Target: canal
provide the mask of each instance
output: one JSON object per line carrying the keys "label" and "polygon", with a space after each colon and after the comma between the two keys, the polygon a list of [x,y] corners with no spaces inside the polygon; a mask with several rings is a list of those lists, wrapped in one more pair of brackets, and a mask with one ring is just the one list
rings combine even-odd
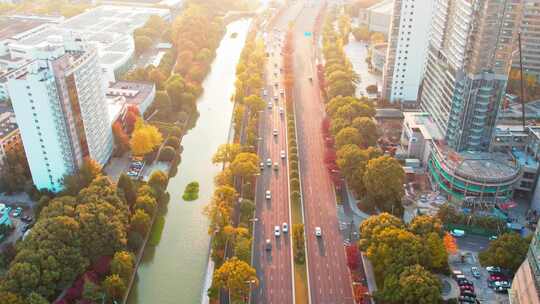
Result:
{"label": "canal", "polygon": [[[208,220],[202,213],[214,190],[213,179],[222,166],[213,166],[211,159],[218,146],[227,141],[233,106],[230,98],[234,92],[235,71],[251,21],[244,19],[230,23],[227,27],[227,32],[221,42],[209,74],[203,83],[204,91],[198,101],[198,110],[200,115],[195,127],[184,136],[182,142],[184,149],[177,175],[170,180],[168,188],[171,197],[160,243],[155,247],[148,246],[138,271],[138,278],[128,300],[128,304],[158,304],[200,303],[208,258],[209,249]],[[182,201],[184,187],[193,180],[200,183],[200,191],[198,200],[189,202]],[[235,38],[231,37],[232,32],[238,34]]]}

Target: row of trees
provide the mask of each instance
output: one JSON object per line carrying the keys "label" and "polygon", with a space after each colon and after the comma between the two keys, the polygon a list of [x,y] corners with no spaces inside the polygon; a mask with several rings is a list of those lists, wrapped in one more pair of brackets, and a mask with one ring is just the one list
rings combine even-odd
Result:
{"label": "row of trees", "polygon": [[367,256],[373,265],[377,284],[379,288],[375,295],[377,302],[386,303],[403,303],[407,304],[420,303],[439,303],[441,299],[440,293],[442,287],[440,281],[432,272],[440,272],[447,273],[449,269],[447,260],[448,254],[445,238],[447,238],[441,222],[438,218],[427,216],[417,216],[410,224],[406,225],[398,218],[387,213],[383,213],[369,218],[361,224],[360,229],[361,238],[359,244],[360,249],[366,252]]}
{"label": "row of trees", "polygon": [[[0,286],[0,294],[7,293],[16,299],[39,298],[43,303],[54,298],[59,292],[71,285],[65,297],[66,301],[82,298],[84,289],[93,284],[96,290],[101,290],[111,299],[117,299],[121,297],[133,269],[134,262],[133,255],[126,250],[138,250],[150,226],[150,218],[156,207],[159,198],[164,191],[167,180],[166,175],[160,172],[153,174],[148,184],[137,186],[124,174],[120,179],[118,185],[113,184],[107,177],[102,175],[100,167],[94,161],[86,161],[79,174],[65,179],[65,191],[53,199],[43,197],[40,201],[40,211],[36,223],[25,240],[19,243],[16,248],[16,253]],[[123,290],[113,289],[114,285],[124,286]],[[111,268],[107,261],[111,261],[112,256]],[[99,270],[105,265],[105,270]]]}
{"label": "row of trees", "polygon": [[[264,45],[256,37],[256,30],[249,33],[238,64],[236,70],[235,97],[234,95],[235,107],[233,119],[235,123],[234,143],[222,144],[213,156],[212,162],[216,164],[223,164],[224,168],[214,179],[216,188],[213,197],[205,209],[205,213],[210,219],[209,233],[213,234],[212,243],[212,257],[217,266],[213,276],[212,287],[207,291],[211,299],[217,298],[220,287],[228,290],[234,302],[247,301],[251,287],[259,285],[255,269],[250,266],[252,239],[252,219],[255,209],[253,188],[255,175],[259,173],[260,158],[253,152],[257,144],[259,111],[265,110],[265,102],[260,96],[263,85],[263,79],[265,59]],[[233,248],[231,257],[225,261],[226,248]],[[235,187],[239,185],[242,199],[238,200],[239,195]],[[233,214],[236,205],[239,214]],[[243,137],[245,142],[240,144]]]}
{"label": "row of trees", "polygon": [[136,54],[141,54],[147,51],[156,43],[162,41],[170,41],[170,37],[171,33],[170,27],[164,19],[157,15],[151,15],[143,26],[139,28],[135,29],[133,34],[135,49]]}
{"label": "row of trees", "polygon": [[323,54],[326,60],[323,73],[319,73],[324,80],[323,93],[328,99],[326,106],[327,118],[322,122],[323,133],[327,140],[327,149],[325,160],[329,167],[337,166],[346,180],[350,188],[360,197],[365,197],[365,207],[399,214],[402,212],[401,199],[403,195],[403,184],[405,175],[401,166],[396,160],[390,157],[382,156],[380,149],[376,147],[378,138],[378,130],[373,118],[375,114],[375,110],[372,104],[365,98],[361,99],[354,97],[358,77],[353,70],[351,64],[343,50],[343,44],[349,34],[350,28],[347,17],[340,17],[338,21],[338,32],[333,25],[336,15],[335,10],[327,16],[323,28]]}

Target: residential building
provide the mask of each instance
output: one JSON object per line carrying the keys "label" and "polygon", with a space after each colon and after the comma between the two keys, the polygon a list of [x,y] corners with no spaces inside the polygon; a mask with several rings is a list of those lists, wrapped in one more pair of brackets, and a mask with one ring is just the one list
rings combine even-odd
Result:
{"label": "residential building", "polygon": [[371,58],[371,66],[374,71],[378,72],[382,72],[384,68],[386,60],[387,50],[387,43],[382,43],[374,45],[370,48]]}
{"label": "residential building", "polygon": [[361,26],[368,26],[369,22],[369,13],[368,8],[382,1],[383,0],[359,0],[354,4],[358,9],[358,25]]}
{"label": "residential building", "polygon": [[16,122],[14,113],[10,111],[7,111],[0,114],[0,165],[3,165],[4,158],[7,152],[12,151],[17,148],[21,146],[21,139],[19,130]]}
{"label": "residential building", "polygon": [[[522,55],[524,72],[536,76],[537,82],[540,82],[540,0],[523,0],[523,15],[521,25],[522,51]],[[519,67],[519,58],[517,55],[514,59],[514,67]]]}
{"label": "residential building", "polygon": [[522,10],[522,1],[466,0],[435,0],[424,77],[420,95],[422,109],[430,113],[435,122],[444,135],[448,147],[457,151],[484,151],[488,149],[492,137],[496,119],[506,87],[512,54],[515,48]]}
{"label": "residential building", "polygon": [[512,282],[512,286],[509,292],[509,296],[510,304],[540,304],[540,228],[540,224],[538,224],[532,240],[525,260],[515,274]]}
{"label": "residential building", "polygon": [[429,33],[435,1],[431,0],[395,0],[393,3],[393,12],[391,20],[388,43],[385,68],[383,74],[383,84],[382,93],[384,98],[392,103],[399,102],[403,103],[416,104],[418,99],[418,93],[424,72],[424,65],[427,52],[429,37]]}
{"label": "residential building", "polygon": [[382,33],[387,37],[391,19],[392,15],[393,4],[393,0],[382,0],[382,1],[367,8],[368,20],[368,28],[370,32],[378,32]]}
{"label": "residential building", "polygon": [[38,189],[47,189],[55,192],[62,189],[62,178],[67,174],[72,174],[78,170],[86,158],[91,158],[103,165],[109,160],[113,147],[113,138],[105,100],[102,77],[97,50],[86,43],[79,35],[68,34],[63,37],[56,37],[35,50],[35,59],[6,75],[7,83],[32,176],[33,182]]}

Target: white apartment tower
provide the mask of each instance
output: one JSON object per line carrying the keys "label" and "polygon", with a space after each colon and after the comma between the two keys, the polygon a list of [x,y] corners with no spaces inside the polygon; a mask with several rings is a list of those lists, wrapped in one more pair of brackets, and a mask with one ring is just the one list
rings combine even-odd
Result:
{"label": "white apartment tower", "polygon": [[103,165],[109,160],[113,146],[113,138],[105,101],[105,93],[102,86],[101,72],[96,50],[87,46],[79,37],[67,40],[64,36],[64,40],[51,42],[39,46],[34,60],[8,75],[8,86],[26,154],[35,186],[39,189],[46,189],[56,192],[62,189],[62,178],[77,171],[85,158],[91,158]]}
{"label": "white apartment tower", "polygon": [[385,67],[383,73],[383,94],[384,98],[393,103],[397,102],[408,103],[416,103],[418,98],[418,93],[423,75],[425,59],[426,58],[433,7],[433,0],[395,0],[389,35],[389,40]]}
{"label": "white apartment tower", "polygon": [[420,95],[422,109],[430,113],[443,134],[448,146],[458,151],[469,150],[481,151],[488,149],[501,100],[505,91],[510,67],[512,54],[515,49],[524,0],[433,0],[434,6],[425,73]]}

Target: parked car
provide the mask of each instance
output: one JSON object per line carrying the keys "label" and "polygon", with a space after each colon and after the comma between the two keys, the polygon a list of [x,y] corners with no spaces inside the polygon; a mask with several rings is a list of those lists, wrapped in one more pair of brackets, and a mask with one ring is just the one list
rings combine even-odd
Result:
{"label": "parked car", "polygon": [[17,207],[13,213],[13,215],[12,213],[13,217],[19,217],[22,213],[23,209],[21,207]]}
{"label": "parked car", "polygon": [[462,296],[466,296],[476,298],[476,294],[473,292],[466,290],[465,291],[463,290],[462,289],[460,295]]}
{"label": "parked car", "polygon": [[474,286],[472,285],[463,285],[459,286],[460,290],[461,291],[465,291],[474,292]]}
{"label": "parked car", "polygon": [[23,233],[29,230],[30,226],[30,224],[24,224],[22,230]]}
{"label": "parked car", "polygon": [[20,219],[24,222],[27,222],[28,223],[33,221],[33,218],[30,216],[24,216]]}
{"label": "parked car", "polygon": [[478,268],[473,266],[472,268],[471,266],[471,272],[472,276],[476,278],[480,278],[481,276],[480,272]]}
{"label": "parked car", "polygon": [[282,229],[283,233],[287,233],[288,231],[288,224],[284,222],[282,225]]}
{"label": "parked car", "polygon": [[473,285],[473,283],[467,279],[465,278],[458,278],[460,279],[456,279],[457,282],[459,286],[466,285]]}
{"label": "parked car", "polygon": [[450,234],[455,237],[461,237],[465,236],[465,231],[463,230],[458,229],[454,229],[450,231]]}
{"label": "parked car", "polygon": [[274,228],[274,235],[277,237],[279,237],[281,233],[280,226],[276,225]]}
{"label": "parked car", "polygon": [[321,227],[315,227],[315,236],[320,237],[322,236],[322,231]]}
{"label": "parked car", "polygon": [[460,303],[476,303],[476,298],[463,296],[460,296],[458,299]]}

